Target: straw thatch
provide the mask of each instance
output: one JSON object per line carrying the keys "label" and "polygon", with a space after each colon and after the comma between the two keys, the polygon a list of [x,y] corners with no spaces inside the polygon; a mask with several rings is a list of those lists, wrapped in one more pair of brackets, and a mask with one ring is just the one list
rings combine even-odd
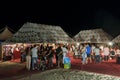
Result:
{"label": "straw thatch", "polygon": [[59,43],[64,42],[62,43],[66,42],[70,42],[73,41],[64,31],[60,26],[54,26],[41,24],[31,23],[28,22],[26,23],[19,29],[17,33],[15,33],[13,37],[5,41],[5,43],[37,43],[35,42],[39,43],[37,42],[42,43],[46,42],[51,43]]}
{"label": "straw thatch", "polygon": [[73,39],[77,41],[78,42],[83,42],[96,43],[104,43],[108,42],[112,40],[112,36],[111,36],[102,29],[92,29],[88,30],[84,30],[80,31],[77,35],[75,35]]}

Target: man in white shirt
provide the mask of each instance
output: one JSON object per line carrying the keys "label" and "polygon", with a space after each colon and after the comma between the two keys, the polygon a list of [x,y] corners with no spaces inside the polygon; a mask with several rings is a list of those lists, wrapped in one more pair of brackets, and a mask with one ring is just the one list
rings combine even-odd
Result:
{"label": "man in white shirt", "polygon": [[35,67],[34,66],[35,62],[36,64],[38,60],[37,61],[38,57],[38,50],[36,45],[33,45],[35,46],[31,49],[32,61],[32,69],[33,71]]}
{"label": "man in white shirt", "polygon": [[98,63],[100,62],[100,50],[98,46],[97,45],[94,49],[95,57],[95,62]]}

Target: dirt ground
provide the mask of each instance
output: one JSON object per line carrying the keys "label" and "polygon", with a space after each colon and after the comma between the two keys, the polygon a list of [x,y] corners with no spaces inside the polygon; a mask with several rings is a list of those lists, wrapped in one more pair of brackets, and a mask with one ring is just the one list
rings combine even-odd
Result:
{"label": "dirt ground", "polygon": [[[15,62],[11,61],[7,61],[5,62],[0,62],[0,80],[15,80],[25,78],[28,78],[28,75],[30,78],[32,74],[33,77],[33,75],[37,75],[42,74],[47,71],[49,72],[51,70],[57,70],[55,69],[59,70],[59,69],[55,67],[52,69],[50,69],[43,71],[34,70],[36,71],[30,71],[26,70],[25,65],[25,63],[21,63],[18,61],[13,61]],[[89,72],[102,74],[107,75],[113,76],[120,77],[120,64],[117,64],[115,60],[111,60],[108,62],[103,62],[99,64],[91,63],[86,64],[88,65],[82,65],[80,59],[77,59],[71,58],[71,67],[70,71],[72,70],[73,72],[77,70],[78,71],[85,71]],[[38,80],[42,80],[40,79],[35,79]],[[81,80],[83,79],[79,79],[77,80]],[[118,80],[120,79],[116,79],[114,80]],[[64,72],[63,70],[62,74]],[[62,69],[64,70],[63,67]],[[78,79],[73,79],[76,80]],[[91,79],[94,80],[96,79]],[[28,79],[24,79],[26,80]],[[100,80],[99,78],[98,80]]]}

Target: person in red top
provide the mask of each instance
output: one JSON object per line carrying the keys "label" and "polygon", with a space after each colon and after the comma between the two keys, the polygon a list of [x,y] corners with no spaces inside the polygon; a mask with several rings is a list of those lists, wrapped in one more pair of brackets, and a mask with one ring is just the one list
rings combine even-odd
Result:
{"label": "person in red top", "polygon": [[20,51],[18,47],[16,46],[13,51],[13,57],[14,61],[15,59],[19,59],[20,57]]}

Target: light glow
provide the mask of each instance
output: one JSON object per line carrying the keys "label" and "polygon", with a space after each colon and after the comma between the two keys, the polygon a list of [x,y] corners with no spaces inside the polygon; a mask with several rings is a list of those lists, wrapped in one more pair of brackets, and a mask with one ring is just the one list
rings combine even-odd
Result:
{"label": "light glow", "polygon": [[108,45],[112,46],[114,44],[111,42],[109,42]]}

